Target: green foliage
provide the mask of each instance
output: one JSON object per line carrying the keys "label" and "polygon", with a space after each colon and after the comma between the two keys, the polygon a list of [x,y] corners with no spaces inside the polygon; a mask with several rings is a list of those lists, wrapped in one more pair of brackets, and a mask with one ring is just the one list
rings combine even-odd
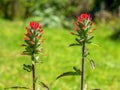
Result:
{"label": "green foliage", "polygon": [[56,79],[58,79],[65,76],[77,76],[81,75],[81,71],[75,67],[73,67],[73,70],[75,71],[71,71],[65,72],[59,75]]}
{"label": "green foliage", "polygon": [[45,83],[41,82],[40,82],[43,87],[47,90],[49,90],[49,88]]}
{"label": "green foliage", "polygon": [[101,5],[101,3],[104,3],[105,4],[105,8],[110,11],[116,11],[116,8],[117,10],[120,4],[120,0],[110,0],[112,1],[108,0],[94,0],[94,5],[95,7],[93,8],[100,9]]}
{"label": "green foliage", "polygon": [[[90,10],[90,5],[92,4],[93,0],[88,2],[87,0],[74,0],[76,1],[72,0],[16,0],[16,1],[14,9],[13,10],[12,8],[12,4],[14,1],[15,0],[10,1],[12,0],[1,0],[1,2],[2,2],[0,6],[1,8],[1,12],[4,17],[9,19],[14,18],[23,18],[27,19],[32,18],[36,18],[38,22],[39,21],[42,22],[43,25],[52,27],[55,26],[63,26],[67,28],[71,28],[70,24],[69,26],[69,20],[70,22],[71,18],[75,17],[81,13],[81,12],[85,10],[84,7],[85,4],[86,6],[86,8]],[[16,8],[18,9],[14,10]],[[11,12],[15,11],[14,12],[14,13]],[[14,16],[11,15],[14,14]],[[8,2],[8,6],[7,4]]]}
{"label": "green foliage", "polygon": [[120,20],[118,18],[114,17],[113,18],[109,23],[111,27],[113,33],[110,35],[110,38],[115,41],[118,41],[119,43],[120,37],[120,24],[119,26]]}
{"label": "green foliage", "polygon": [[[74,77],[69,77],[63,78],[58,81],[58,80],[55,81],[56,76],[63,72],[63,70],[70,71],[72,66],[76,65],[76,67],[79,67],[79,54],[80,50],[77,46],[73,48],[67,47],[71,41],[74,41],[73,36],[70,35],[68,30],[61,28],[57,27],[57,31],[56,28],[44,28],[46,41],[43,46],[45,51],[44,53],[48,55],[46,56],[42,56],[42,61],[43,59],[44,64],[36,64],[36,70],[37,76],[40,81],[42,81],[49,86],[50,86],[50,90],[78,90],[79,88],[79,82],[78,78]],[[120,72],[119,74],[120,66],[119,64],[120,60],[120,44],[119,42],[115,42],[109,39],[108,37],[113,33],[112,30],[111,25],[107,23],[98,23],[97,25],[97,29],[94,33],[95,39],[94,37],[93,42],[95,42],[100,45],[99,46],[91,44],[89,47],[89,51],[91,52],[91,57],[92,55],[96,64],[96,68],[94,71],[89,67],[91,67],[89,61],[87,60],[85,64],[88,66],[85,70],[86,72],[85,77],[86,77],[85,81],[86,87],[87,85],[87,90],[89,90],[93,88],[99,88],[102,90],[120,90],[120,84],[119,86],[120,80]],[[32,63],[28,63],[30,58],[21,56],[20,54],[23,49],[20,45],[22,43],[23,33],[25,32],[25,28],[24,27],[30,22],[25,22],[19,21],[11,22],[6,20],[0,19],[1,24],[0,25],[1,28],[0,33],[0,43],[1,41],[0,48],[0,78],[1,76],[0,85],[0,90],[3,90],[4,88],[17,85],[18,86],[24,86],[31,87],[31,75],[29,75],[29,73],[24,74],[26,72],[21,68],[24,62],[28,65]],[[44,90],[44,87],[39,89]],[[71,23],[72,25],[72,22],[68,22]],[[11,90],[13,90],[12,87]],[[43,76],[45,77],[40,77]],[[23,90],[25,89],[20,89]]]}
{"label": "green foliage", "polygon": [[17,86],[12,87],[4,88],[4,90],[15,89],[25,89],[29,90],[30,88]]}
{"label": "green foliage", "polygon": [[32,70],[32,66],[30,65],[23,64],[23,69],[27,71],[27,72],[31,72]]}

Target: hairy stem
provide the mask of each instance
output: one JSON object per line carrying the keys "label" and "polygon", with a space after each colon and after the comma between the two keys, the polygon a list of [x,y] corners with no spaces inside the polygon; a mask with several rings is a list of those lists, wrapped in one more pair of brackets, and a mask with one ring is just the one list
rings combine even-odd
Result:
{"label": "hairy stem", "polygon": [[84,88],[84,60],[85,48],[85,41],[83,41],[82,46],[82,68],[81,81],[81,90],[85,89]]}

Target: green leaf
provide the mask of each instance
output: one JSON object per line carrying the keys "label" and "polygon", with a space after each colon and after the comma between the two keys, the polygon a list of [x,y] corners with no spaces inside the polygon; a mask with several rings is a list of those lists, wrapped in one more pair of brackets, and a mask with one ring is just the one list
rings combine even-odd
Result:
{"label": "green leaf", "polygon": [[31,53],[27,51],[23,51],[23,55],[31,55]]}
{"label": "green leaf", "polygon": [[93,43],[90,41],[86,41],[86,43],[91,44],[89,43]]}
{"label": "green leaf", "polygon": [[75,67],[73,67],[74,71],[71,71],[65,72],[58,76],[56,79],[58,79],[65,76],[70,76],[81,75],[81,71]]}
{"label": "green leaf", "polygon": [[81,73],[80,69],[78,69],[74,66],[73,68],[80,76],[82,72]]}
{"label": "green leaf", "polygon": [[38,43],[36,43],[38,44],[34,47],[37,48],[41,45]]}
{"label": "green leaf", "polygon": [[32,66],[30,65],[23,64],[23,69],[27,71],[27,72],[31,72],[32,70]]}
{"label": "green leaf", "polygon": [[28,46],[25,48],[27,52],[32,52],[32,50],[30,46]]}
{"label": "green leaf", "polygon": [[34,53],[37,54],[41,51],[38,50],[34,50]]}
{"label": "green leaf", "polygon": [[86,51],[84,55],[84,57],[88,57],[86,56],[90,55],[89,51]]}
{"label": "green leaf", "polygon": [[80,75],[76,72],[70,71],[69,72],[65,72],[57,77],[56,79],[58,79],[62,77],[67,76]]}
{"label": "green leaf", "polygon": [[79,43],[80,43],[80,40],[77,38],[74,39]]}
{"label": "green leaf", "polygon": [[85,39],[81,39],[75,38],[76,41],[82,45],[82,43],[84,40]]}
{"label": "green leaf", "polygon": [[90,43],[93,45],[98,47],[102,47],[100,45],[95,43]]}
{"label": "green leaf", "polygon": [[74,44],[70,44],[69,47],[74,46],[81,46],[83,44],[72,43]]}
{"label": "green leaf", "polygon": [[35,56],[35,60],[38,61],[39,57],[40,56]]}
{"label": "green leaf", "polygon": [[40,82],[45,89],[48,90],[49,90],[49,88],[45,83],[41,82]]}
{"label": "green leaf", "polygon": [[94,36],[90,36],[87,38],[87,42],[88,41],[94,38]]}
{"label": "green leaf", "polygon": [[14,86],[12,87],[4,88],[4,90],[11,89],[31,89],[27,87],[26,87]]}
{"label": "green leaf", "polygon": [[92,69],[95,69],[95,64],[93,60],[91,59],[90,58],[90,63],[92,67]]}

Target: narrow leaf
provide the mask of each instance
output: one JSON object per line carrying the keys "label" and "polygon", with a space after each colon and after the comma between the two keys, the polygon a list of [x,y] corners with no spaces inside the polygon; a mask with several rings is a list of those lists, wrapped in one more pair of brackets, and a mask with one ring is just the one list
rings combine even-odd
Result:
{"label": "narrow leaf", "polygon": [[90,60],[90,62],[93,70],[94,68],[95,70],[95,64],[93,60]]}
{"label": "narrow leaf", "polygon": [[32,68],[32,66],[30,65],[23,64],[23,69],[27,71],[27,72],[31,72]]}
{"label": "narrow leaf", "polygon": [[45,90],[49,90],[49,88],[45,83],[41,82],[42,86],[45,88],[47,89]]}
{"label": "narrow leaf", "polygon": [[78,75],[80,74],[78,72],[74,72],[70,71],[69,72],[65,72],[57,77],[56,79],[58,79],[65,76]]}
{"label": "narrow leaf", "polygon": [[87,51],[86,50],[84,57],[86,57],[91,54]]}
{"label": "narrow leaf", "polygon": [[74,46],[81,46],[83,44],[79,44],[75,43],[77,44],[74,43],[72,44],[70,44],[69,47]]}
{"label": "narrow leaf", "polygon": [[13,87],[4,88],[5,90],[8,89],[30,89],[30,88],[17,86],[13,86]]}
{"label": "narrow leaf", "polygon": [[80,69],[78,69],[74,66],[73,68],[80,76],[82,72],[81,73]]}
{"label": "narrow leaf", "polygon": [[102,47],[101,46],[95,43],[90,43],[93,45],[98,47]]}
{"label": "narrow leaf", "polygon": [[80,39],[76,38],[75,39],[78,43],[82,45],[82,42],[85,40],[82,38]]}
{"label": "narrow leaf", "polygon": [[79,39],[78,38],[74,39],[79,43],[81,43]]}
{"label": "narrow leaf", "polygon": [[87,39],[88,41],[94,38],[94,36],[89,36]]}

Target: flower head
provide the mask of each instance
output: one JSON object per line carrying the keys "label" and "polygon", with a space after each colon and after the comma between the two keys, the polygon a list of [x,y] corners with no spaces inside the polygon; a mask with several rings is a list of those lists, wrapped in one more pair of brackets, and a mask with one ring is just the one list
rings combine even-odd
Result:
{"label": "flower head", "polygon": [[74,32],[70,32],[71,34],[76,36],[80,38],[81,39],[77,39],[76,37],[76,41],[79,43],[83,42],[81,41],[89,42],[90,39],[89,39],[91,32],[92,34],[95,30],[95,28],[91,29],[92,25],[92,16],[91,18],[90,14],[82,13],[84,14],[82,14],[77,17],[77,21],[74,22],[75,30],[74,28],[75,32],[74,34]]}
{"label": "flower head", "polygon": [[39,23],[35,22],[30,22],[30,27],[35,30],[36,30],[42,27],[41,26]]}
{"label": "flower head", "polygon": [[87,31],[85,30],[89,31],[89,30],[92,26],[92,16],[91,18],[90,14],[82,13],[84,14],[79,15],[77,19],[77,22],[74,22],[75,27],[75,31],[76,30],[80,32],[82,30],[83,30]]}
{"label": "flower head", "polygon": [[29,26],[30,25],[29,27],[26,27],[27,33],[26,33],[24,38],[23,39],[25,42],[26,43],[21,45],[26,47],[25,53],[26,52],[28,52],[24,54],[29,55],[33,53],[33,51],[36,55],[38,52],[37,52],[39,47],[41,43],[40,41],[42,40],[40,40],[43,34],[43,30],[41,26],[38,22],[30,22]]}
{"label": "flower head", "polygon": [[78,19],[79,23],[83,23],[83,22],[88,20],[91,21],[92,19],[90,15],[91,14],[80,14],[82,15],[78,16]]}

